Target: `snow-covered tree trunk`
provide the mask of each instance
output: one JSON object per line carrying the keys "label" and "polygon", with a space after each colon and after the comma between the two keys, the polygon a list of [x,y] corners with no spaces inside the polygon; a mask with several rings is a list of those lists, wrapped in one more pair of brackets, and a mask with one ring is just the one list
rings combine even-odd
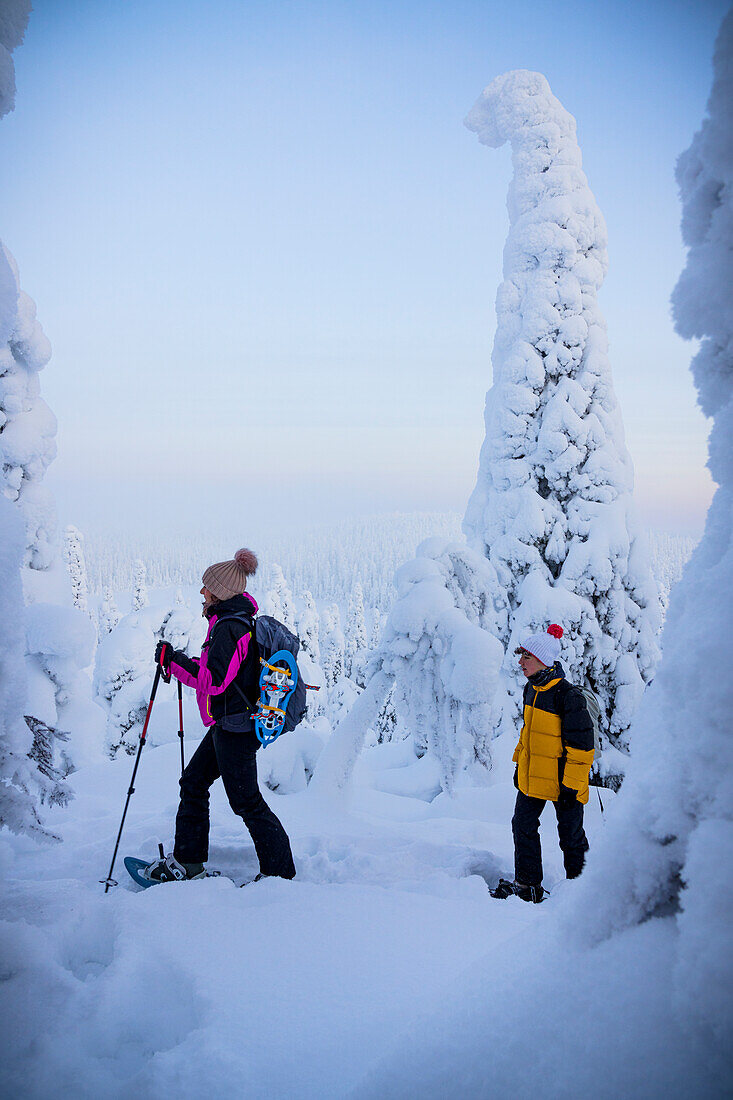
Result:
{"label": "snow-covered tree trunk", "polygon": [[620,410],[613,389],[605,323],[596,298],[607,268],[606,226],[582,170],[574,118],[558,103],[542,74],[516,70],[495,79],[484,91],[465,122],[491,148],[511,142],[514,173],[508,196],[510,227],[504,253],[504,279],[496,296],[497,327],[492,359],[494,376],[485,411],[486,437],[481,452],[478,479],[463,522],[469,545],[489,559],[497,575],[489,596],[501,611],[499,637],[506,649],[501,705],[497,713],[497,729],[518,729],[522,679],[513,652],[520,639],[557,621],[564,629],[562,660],[569,680],[590,685],[601,702],[610,744],[599,763],[604,782],[617,787],[628,747],[628,727],[658,660],[656,638],[660,623],[659,599],[632,507],[633,469],[625,444]]}
{"label": "snow-covered tree trunk", "polygon": [[65,532],[64,556],[72,586],[72,595],[74,606],[84,612],[88,612],[88,586],[86,566],[83,545],[83,535],[76,527],[68,525]]}
{"label": "snow-covered tree trunk", "polygon": [[682,230],[689,257],[672,296],[676,328],[683,337],[702,341],[691,366],[701,407],[712,420],[708,465],[718,486],[708,514],[704,535],[672,593],[662,642],[663,662],[633,724],[633,749],[625,783],[599,849],[583,879],[573,933],[599,939],[658,914],[676,914],[676,966],[668,985],[684,1028],[701,1028],[707,1047],[729,1067],[730,991],[733,986],[733,938],[730,913],[733,896],[727,857],[733,846],[733,682],[728,669],[727,642],[733,620],[733,304],[729,290],[733,284],[733,11],[724,20],[716,46],[714,81],[704,122],[678,163],[677,175],[683,206]]}

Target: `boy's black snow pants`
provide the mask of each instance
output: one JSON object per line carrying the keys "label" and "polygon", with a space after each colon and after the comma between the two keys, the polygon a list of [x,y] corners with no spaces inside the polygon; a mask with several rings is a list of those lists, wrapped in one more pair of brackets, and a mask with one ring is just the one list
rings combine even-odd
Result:
{"label": "boy's black snow pants", "polygon": [[[545,800],[527,796],[518,790],[512,824],[515,854],[515,881],[525,885],[537,885],[542,883],[543,873],[539,832],[539,818],[546,804]],[[560,847],[563,853],[565,870],[568,878],[577,877],[581,873],[589,845],[583,827],[583,804],[575,800],[568,803],[553,802],[556,814]]]}
{"label": "boy's black snow pants", "polygon": [[262,874],[292,879],[296,874],[289,841],[283,826],[262,797],[257,780],[256,753],[260,743],[253,731],[233,732],[224,730],[217,724],[209,729],[184,771],[180,781],[181,797],[176,819],[175,858],[182,863],[205,863],[208,858],[209,814],[209,788],[220,775],[233,812],[242,818],[253,840]]}

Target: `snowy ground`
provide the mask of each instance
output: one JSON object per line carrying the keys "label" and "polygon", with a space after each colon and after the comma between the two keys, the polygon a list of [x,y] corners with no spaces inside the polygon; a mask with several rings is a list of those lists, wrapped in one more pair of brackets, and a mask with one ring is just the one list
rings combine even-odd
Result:
{"label": "snowy ground", "polygon": [[[24,838],[3,837],[3,987],[6,1090],[16,1096],[226,1096],[342,1096],[360,1083],[419,1012],[436,1011],[467,974],[491,957],[510,964],[526,932],[547,920],[552,903],[534,908],[517,901],[492,902],[485,883],[510,870],[511,785],[465,790],[452,800],[441,794],[431,802],[378,791],[376,785],[419,789],[401,745],[369,749],[360,763],[350,806],[317,802],[310,792],[286,796],[264,792],[291,835],[299,875],[294,882],[268,881],[241,890],[226,877],[138,891],[118,861],[119,887],[105,896],[98,880],[105,877],[131,771],[131,757],[104,762],[75,775],[76,801],[48,821],[63,834],[64,844],[42,849]],[[178,744],[144,750],[121,852],[156,856],[158,838],[169,847],[176,804]],[[217,783],[213,791],[211,864],[241,881],[257,870],[252,844]],[[547,881],[561,878],[561,865],[548,814]],[[591,839],[600,827],[597,799],[588,814]]]}

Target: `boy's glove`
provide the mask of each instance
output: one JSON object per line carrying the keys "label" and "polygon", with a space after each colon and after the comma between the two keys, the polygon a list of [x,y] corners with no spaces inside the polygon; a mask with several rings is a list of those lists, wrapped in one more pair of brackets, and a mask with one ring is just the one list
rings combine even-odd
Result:
{"label": "boy's glove", "polygon": [[166,683],[170,682],[171,675],[170,670],[170,665],[173,653],[172,645],[164,641],[159,641],[156,647],[155,654],[155,662],[160,667],[163,679]]}
{"label": "boy's glove", "polygon": [[577,796],[577,792],[573,789],[561,784],[560,789],[560,793],[558,801],[560,805],[568,806],[576,802]]}

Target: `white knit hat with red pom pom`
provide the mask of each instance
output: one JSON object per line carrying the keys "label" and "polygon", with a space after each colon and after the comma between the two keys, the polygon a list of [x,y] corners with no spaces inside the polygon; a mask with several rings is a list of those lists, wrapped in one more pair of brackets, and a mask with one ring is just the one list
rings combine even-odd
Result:
{"label": "white knit hat with red pom pom", "polygon": [[546,632],[531,635],[521,642],[521,647],[534,655],[544,666],[550,666],[559,658],[561,650],[560,641],[564,632],[562,627],[556,624],[551,624]]}
{"label": "white knit hat with red pom pom", "polygon": [[206,569],[202,577],[202,583],[218,600],[225,600],[242,593],[246,590],[248,577],[256,572],[258,564],[257,558],[253,551],[244,548],[237,551],[233,560],[213,564]]}

